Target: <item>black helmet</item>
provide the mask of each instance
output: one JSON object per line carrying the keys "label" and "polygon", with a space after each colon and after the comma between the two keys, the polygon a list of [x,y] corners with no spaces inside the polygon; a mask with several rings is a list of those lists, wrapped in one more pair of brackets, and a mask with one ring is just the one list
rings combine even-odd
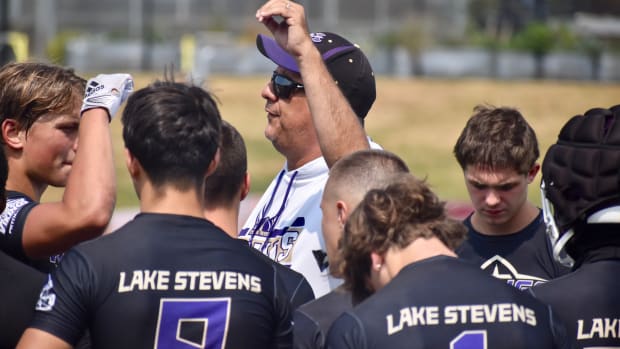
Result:
{"label": "black helmet", "polygon": [[[582,115],[574,116],[564,125],[559,134],[557,142],[550,147],[545,156],[542,166],[541,194],[543,203],[543,211],[548,233],[554,245],[554,255],[561,263],[571,265],[573,260],[563,252],[565,245],[575,233],[574,229],[575,225],[595,222],[589,219],[595,213],[607,208],[620,205],[620,104],[609,109],[597,108],[591,109]],[[599,220],[595,223],[608,223],[612,222],[620,224],[620,220],[612,219],[608,216],[603,221]]]}

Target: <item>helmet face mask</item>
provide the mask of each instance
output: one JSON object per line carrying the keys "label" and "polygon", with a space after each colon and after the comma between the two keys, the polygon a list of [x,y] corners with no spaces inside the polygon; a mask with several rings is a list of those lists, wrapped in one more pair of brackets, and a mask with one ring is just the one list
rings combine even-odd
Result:
{"label": "helmet face mask", "polygon": [[574,235],[572,228],[561,234],[555,220],[553,206],[551,202],[547,197],[544,180],[542,180],[540,188],[542,205],[543,217],[546,228],[546,233],[551,242],[553,250],[553,257],[561,264],[568,267],[572,267],[574,263],[573,259],[565,250],[566,244]]}

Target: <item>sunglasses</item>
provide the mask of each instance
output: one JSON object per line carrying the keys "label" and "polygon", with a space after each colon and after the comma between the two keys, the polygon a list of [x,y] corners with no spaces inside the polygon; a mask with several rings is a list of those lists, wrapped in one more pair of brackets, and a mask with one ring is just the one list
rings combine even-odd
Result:
{"label": "sunglasses", "polygon": [[304,86],[292,80],[288,77],[274,71],[271,80],[271,84],[274,94],[280,99],[289,99],[291,95],[295,90],[304,88]]}

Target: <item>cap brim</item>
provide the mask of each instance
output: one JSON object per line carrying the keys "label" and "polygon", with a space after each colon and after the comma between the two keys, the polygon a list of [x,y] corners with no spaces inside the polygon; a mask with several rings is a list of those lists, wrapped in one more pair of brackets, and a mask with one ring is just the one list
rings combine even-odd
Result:
{"label": "cap brim", "polygon": [[298,66],[293,57],[289,55],[286,51],[279,46],[275,40],[269,37],[262,34],[258,34],[256,40],[256,44],[258,49],[264,56],[268,58],[276,64],[284,68],[295,72],[299,72]]}

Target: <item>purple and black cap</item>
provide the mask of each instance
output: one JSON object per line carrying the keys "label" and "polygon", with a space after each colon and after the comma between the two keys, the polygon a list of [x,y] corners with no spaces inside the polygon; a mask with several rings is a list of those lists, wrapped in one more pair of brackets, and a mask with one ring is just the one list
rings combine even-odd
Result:
{"label": "purple and black cap", "polygon": [[[327,32],[310,33],[312,41],[320,52],[328,70],[355,112],[360,119],[364,119],[376,98],[376,88],[374,74],[367,58],[358,46],[336,34]],[[294,72],[299,72],[299,68],[294,58],[278,45],[275,40],[267,36],[259,34],[256,41],[257,47],[262,54],[281,67]]]}

